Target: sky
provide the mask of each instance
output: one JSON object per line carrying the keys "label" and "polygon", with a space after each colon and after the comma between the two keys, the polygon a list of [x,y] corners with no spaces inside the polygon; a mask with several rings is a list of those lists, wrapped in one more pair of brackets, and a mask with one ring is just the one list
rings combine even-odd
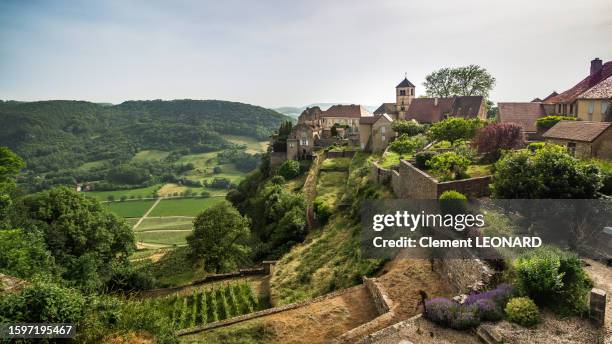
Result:
{"label": "sky", "polygon": [[0,0],[0,99],[24,100],[71,99],[115,103],[138,99],[217,99],[237,101],[269,107],[304,105],[317,102],[335,102],[376,105],[384,101],[394,101],[394,87],[406,76],[416,87],[417,96],[424,93],[423,78],[436,69],[476,64],[485,68],[498,80],[491,94],[492,101],[526,101],[568,88],[588,74],[590,61],[597,56],[606,61],[612,60],[612,0],[561,1],[557,0],[375,0],[261,0],[183,1],[131,0],[87,1],[26,1]]}

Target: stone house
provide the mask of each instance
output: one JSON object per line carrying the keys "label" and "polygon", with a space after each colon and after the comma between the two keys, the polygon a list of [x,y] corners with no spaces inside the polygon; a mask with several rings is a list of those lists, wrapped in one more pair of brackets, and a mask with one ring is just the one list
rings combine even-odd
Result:
{"label": "stone house", "polygon": [[335,125],[348,126],[349,131],[357,132],[359,125],[359,121],[361,117],[372,116],[362,105],[333,105],[327,110],[322,112],[321,116],[322,122],[321,127],[329,129]]}
{"label": "stone house", "polygon": [[392,140],[396,137],[396,133],[392,128],[393,118],[387,114],[377,115],[378,116],[361,117],[359,127],[360,145],[362,150],[374,152],[382,152]]}
{"label": "stone house", "polygon": [[581,158],[590,158],[592,157],[604,159],[612,159],[612,123],[608,122],[568,121],[560,121],[542,135],[544,139],[548,142],[559,144],[565,146],[572,155]]}
{"label": "stone house", "polygon": [[587,121],[612,121],[612,94],[612,76],[610,76],[580,95],[577,100],[577,117],[582,120]]}
{"label": "stone house", "polygon": [[533,101],[528,103],[522,102],[502,102],[498,103],[498,119],[500,123],[514,123],[520,125],[523,129],[526,141],[532,141],[540,139],[542,133],[538,133],[537,126],[537,120],[542,117],[546,117],[546,113],[543,104],[540,102]]}
{"label": "stone house", "polygon": [[[596,120],[601,117],[596,114],[603,112],[606,113],[609,102],[609,96],[605,102],[606,87],[609,89],[611,81],[607,80],[612,76],[612,61],[609,61],[604,64],[601,59],[596,58],[590,62],[590,74],[571,88],[553,97],[543,100],[543,104],[548,115],[554,115],[577,116],[585,120]],[[600,87],[597,86],[601,83],[605,83]]]}
{"label": "stone house", "polygon": [[420,123],[434,123],[450,117],[475,118],[486,119],[486,109],[483,96],[459,96],[439,98],[415,98],[415,86],[405,78],[401,83],[396,86],[396,103],[383,103],[373,114],[378,115],[386,114],[394,120],[399,119],[409,120],[413,119]]}
{"label": "stone house", "polygon": [[287,153],[286,158],[289,160],[298,160],[308,158],[311,156],[315,145],[319,139],[319,132],[315,126],[304,123],[300,123],[293,127],[292,131],[287,140]]}

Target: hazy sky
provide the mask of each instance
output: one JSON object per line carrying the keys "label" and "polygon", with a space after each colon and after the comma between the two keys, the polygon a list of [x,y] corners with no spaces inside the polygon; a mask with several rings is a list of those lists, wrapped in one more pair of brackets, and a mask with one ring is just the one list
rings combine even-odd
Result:
{"label": "hazy sky", "polygon": [[76,99],[116,103],[132,99],[219,99],[239,101],[265,106],[300,105],[316,102],[347,102],[371,105],[394,100],[394,87],[406,73],[421,95],[424,76],[439,67],[478,64],[489,70],[498,80],[491,96],[494,101],[526,101],[568,88],[587,74],[590,60],[595,57],[612,60],[612,0],[561,1],[557,0],[426,0],[364,0],[336,1],[332,0],[276,1],[253,0],[191,1],[114,0],[108,1],[0,1],[0,99],[34,100],[47,99]]}

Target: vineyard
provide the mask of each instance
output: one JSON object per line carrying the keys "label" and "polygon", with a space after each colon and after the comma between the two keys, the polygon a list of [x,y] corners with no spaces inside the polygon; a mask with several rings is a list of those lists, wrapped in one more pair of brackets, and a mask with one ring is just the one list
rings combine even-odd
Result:
{"label": "vineyard", "polygon": [[251,287],[248,283],[236,283],[210,290],[196,290],[190,295],[175,295],[147,301],[157,304],[158,309],[164,309],[174,325],[176,329],[183,329],[230,318],[267,308],[267,302],[262,302],[254,293]]}

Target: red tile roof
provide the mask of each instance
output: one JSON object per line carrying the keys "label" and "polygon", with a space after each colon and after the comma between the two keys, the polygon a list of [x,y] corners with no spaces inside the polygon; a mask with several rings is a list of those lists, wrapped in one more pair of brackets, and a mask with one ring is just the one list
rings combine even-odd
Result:
{"label": "red tile roof", "polygon": [[406,112],[406,120],[414,119],[420,123],[433,123],[443,120],[447,114],[455,117],[472,118],[476,118],[483,102],[483,96],[457,96],[459,97],[441,98],[417,98],[413,99]]}
{"label": "red tile roof", "polygon": [[612,76],[611,76],[592,87],[578,97],[580,99],[608,99],[612,98]]}
{"label": "red tile roof", "polygon": [[394,103],[383,103],[374,111],[374,114],[395,113],[396,113],[396,104]]}
{"label": "red tile roof", "polygon": [[376,122],[376,121],[380,116],[381,115],[376,115],[374,116],[368,116],[360,117],[359,124],[372,124]]}
{"label": "red tile roof", "polygon": [[560,121],[542,135],[545,138],[560,139],[564,140],[588,142],[592,142],[603,133],[611,127],[612,123],[608,122],[571,121]]}
{"label": "red tile roof", "polygon": [[359,118],[363,116],[367,116],[371,114],[361,105],[333,105],[327,110],[322,112],[322,117],[336,117],[355,118]]}
{"label": "red tile roof", "polygon": [[542,101],[545,102],[554,97],[558,95],[559,94],[555,91],[553,91],[553,92],[543,99]]}
{"label": "red tile roof", "polygon": [[501,123],[515,123],[521,125],[525,132],[536,132],[537,130],[536,122],[538,118],[546,116],[544,106],[540,103],[529,102],[529,103],[522,102],[520,103],[515,102],[511,103],[498,103],[499,119]]}
{"label": "red tile roof", "polygon": [[604,64],[599,72],[593,74],[588,76],[571,88],[560,94],[547,100],[546,102],[554,104],[559,103],[570,103],[577,99],[580,95],[589,89],[612,75],[612,60]]}

